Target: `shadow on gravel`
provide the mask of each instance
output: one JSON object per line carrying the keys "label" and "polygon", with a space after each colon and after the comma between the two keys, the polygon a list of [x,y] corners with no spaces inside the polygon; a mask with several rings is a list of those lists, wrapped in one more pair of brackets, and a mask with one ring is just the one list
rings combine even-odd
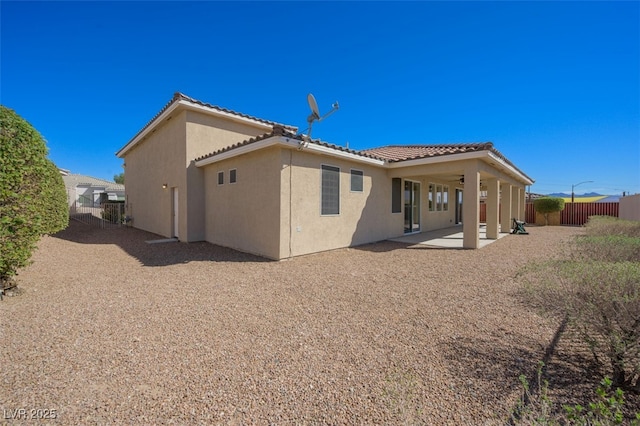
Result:
{"label": "shadow on gravel", "polygon": [[146,266],[162,266],[199,261],[228,262],[272,262],[268,259],[203,242],[187,243],[173,242],[169,243],[149,244],[145,242],[164,238],[155,234],[133,228],[124,227],[111,229],[103,229],[76,221],[71,219],[68,228],[53,235],[52,237],[86,245],[116,245],[135,258],[142,264]]}
{"label": "shadow on gravel", "polygon": [[[557,413],[563,413],[562,405],[586,404],[594,399],[595,391],[605,374],[595,363],[591,352],[570,333],[566,332],[567,323],[562,321],[547,348],[527,349],[530,340],[523,334],[520,342],[502,346],[496,339],[490,340],[479,338],[454,339],[442,344],[444,357],[448,362],[454,384],[459,390],[465,391],[489,404],[500,403],[516,394],[519,398],[523,396],[523,388],[518,377],[524,374],[529,384],[532,397],[538,398],[538,379],[537,372],[540,360],[545,363],[542,369],[541,381],[547,382],[548,393]],[[636,412],[640,401],[636,395],[626,394],[628,408]],[[518,404],[514,404],[507,416],[516,416],[505,423],[509,425],[518,424]],[[525,405],[531,403],[525,398]]]}

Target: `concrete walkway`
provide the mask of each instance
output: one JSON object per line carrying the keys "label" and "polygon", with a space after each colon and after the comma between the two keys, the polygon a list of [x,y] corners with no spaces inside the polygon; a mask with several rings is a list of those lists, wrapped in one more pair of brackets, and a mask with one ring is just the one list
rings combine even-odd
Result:
{"label": "concrete walkway", "polygon": [[[453,227],[407,235],[401,237],[390,239],[390,241],[399,242],[414,245],[422,245],[441,248],[463,249],[463,229],[461,224]],[[487,239],[486,234],[486,225],[480,225],[479,236],[479,247],[481,248],[498,240],[491,239]],[[507,233],[499,233],[498,239],[499,239],[511,234]]]}

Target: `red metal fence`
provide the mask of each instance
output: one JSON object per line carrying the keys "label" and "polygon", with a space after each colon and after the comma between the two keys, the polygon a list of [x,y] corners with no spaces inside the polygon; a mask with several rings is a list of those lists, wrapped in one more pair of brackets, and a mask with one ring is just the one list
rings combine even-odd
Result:
{"label": "red metal fence", "polygon": [[593,203],[565,203],[564,209],[560,214],[560,225],[575,225],[580,226],[585,224],[590,216],[609,216],[618,217],[619,211],[619,202],[609,202],[599,203],[595,202]]}
{"label": "red metal fence", "polygon": [[[589,216],[595,216],[597,215],[618,217],[619,211],[619,202],[611,202],[599,203],[595,202],[593,203],[565,203],[564,209],[560,214],[560,225],[570,225],[583,226],[587,221]],[[535,211],[533,203],[526,203],[525,208],[525,223],[534,224],[536,220],[535,215]],[[486,204],[480,203],[480,222],[486,223]]]}

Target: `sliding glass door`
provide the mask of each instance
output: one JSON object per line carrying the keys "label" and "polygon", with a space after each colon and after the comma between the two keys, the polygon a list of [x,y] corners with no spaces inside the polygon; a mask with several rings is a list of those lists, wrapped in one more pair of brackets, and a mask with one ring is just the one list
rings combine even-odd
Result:
{"label": "sliding glass door", "polygon": [[420,232],[420,183],[405,180],[404,185],[404,208],[405,206],[404,215],[405,220],[404,223],[404,233]]}

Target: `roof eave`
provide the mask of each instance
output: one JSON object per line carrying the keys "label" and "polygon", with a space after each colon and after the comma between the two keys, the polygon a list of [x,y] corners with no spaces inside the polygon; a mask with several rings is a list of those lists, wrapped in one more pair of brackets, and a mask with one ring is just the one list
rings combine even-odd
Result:
{"label": "roof eave", "polygon": [[392,169],[423,165],[434,164],[453,161],[459,161],[473,159],[491,160],[500,163],[501,167],[505,169],[511,175],[526,185],[532,185],[534,181],[515,167],[495,153],[490,150],[484,150],[465,153],[461,153],[419,158],[417,159],[396,161],[388,163],[387,167]]}
{"label": "roof eave", "polygon": [[201,167],[218,162],[244,154],[252,152],[273,146],[278,145],[291,149],[295,149],[321,155],[325,155],[357,162],[370,164],[378,166],[382,166],[386,163],[382,160],[363,156],[311,142],[307,143],[298,139],[285,136],[275,136],[242,146],[204,158],[195,162],[196,167]]}
{"label": "roof eave", "polygon": [[[150,123],[122,148],[115,153],[117,157],[122,158],[130,150],[143,140],[169,117],[174,112],[179,109],[201,112],[239,123],[250,125],[266,132],[270,131],[276,123],[269,123],[243,116],[223,111],[183,99],[178,99],[172,103],[159,115],[155,118]],[[288,129],[297,129],[292,126],[282,126]]]}
{"label": "roof eave", "polygon": [[512,175],[516,177],[522,181],[526,185],[532,185],[535,181],[519,170],[514,166],[508,162],[492,151],[488,151],[487,154],[488,157],[497,162],[509,172]]}

